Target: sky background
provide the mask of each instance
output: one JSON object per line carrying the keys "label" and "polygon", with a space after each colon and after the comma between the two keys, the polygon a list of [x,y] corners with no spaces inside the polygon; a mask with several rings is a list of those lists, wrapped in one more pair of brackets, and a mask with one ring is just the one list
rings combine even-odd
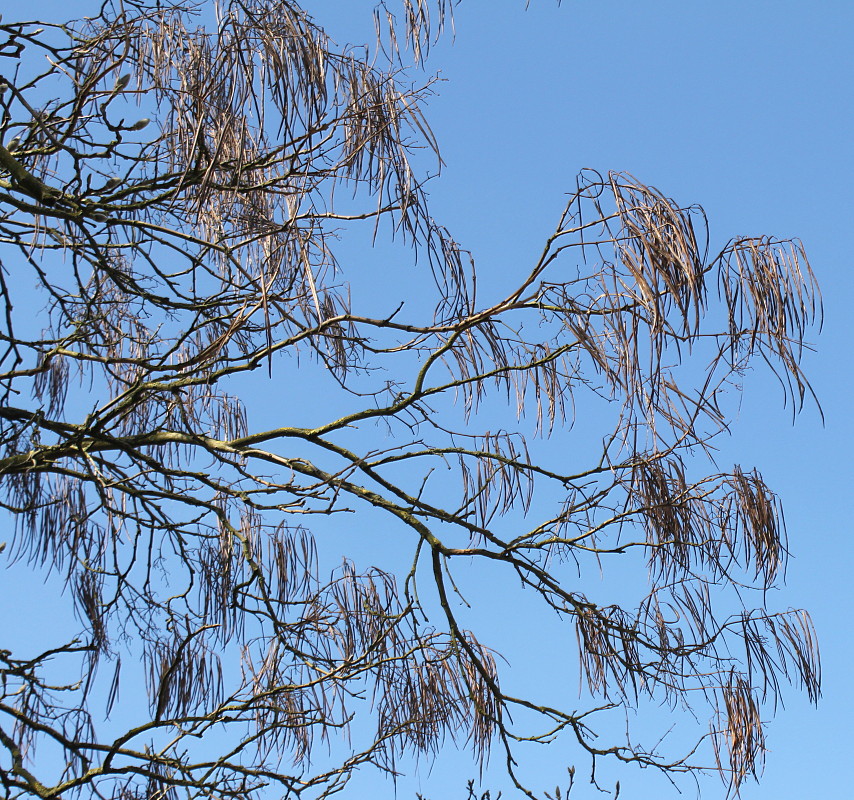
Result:
{"label": "sky background", "polygon": [[[824,697],[816,710],[795,694],[769,728],[767,765],[761,784],[744,786],[744,800],[845,796],[854,705],[851,674],[854,549],[851,545],[852,343],[852,265],[847,237],[852,233],[854,172],[851,146],[854,123],[854,4],[847,2],[734,1],[698,2],[628,2],[571,0],[558,7],[553,2],[501,3],[463,2],[456,11],[456,44],[433,52],[432,64],[448,82],[440,85],[429,114],[448,166],[432,197],[457,237],[476,253],[481,268],[504,268],[516,253],[529,257],[553,225],[564,195],[580,167],[626,170],[684,204],[701,203],[709,216],[713,247],[734,235],[770,234],[802,238],[825,297],[825,326],[806,365],[825,413],[825,426],[811,407],[792,426],[772,382],[749,382],[730,447],[733,461],[757,465],[784,500],[792,554],[786,587],[772,603],[808,608],[820,635],[824,672]],[[723,794],[713,780],[704,786],[704,798]]]}
{"label": "sky background", "polygon": [[[749,379],[730,442],[723,443],[721,462],[757,466],[783,500],[792,552],[786,587],[770,600],[773,606],[808,608],[819,633],[823,663],[823,697],[817,710],[792,691],[767,731],[769,751],[762,783],[743,786],[743,800],[846,796],[854,700],[851,678],[854,553],[851,543],[852,366],[854,274],[848,240],[854,219],[852,137],[854,126],[854,4],[846,0],[717,0],[711,3],[676,0],[582,0],[515,2],[464,0],[455,11],[455,40],[445,39],[431,52],[427,69],[442,78],[426,110],[446,166],[430,190],[433,213],[476,258],[481,274],[527,265],[552,230],[579,169],[626,170],[684,205],[700,203],[708,214],[713,250],[734,235],[801,237],[824,296],[825,324],[805,365],[823,408],[825,423],[812,405],[793,423],[773,380]],[[318,19],[334,33],[345,22],[338,2],[310,4]],[[720,784],[712,779],[702,784],[703,798],[724,796]],[[578,797],[596,797],[595,789],[578,787]],[[347,26],[356,7],[369,7],[367,0],[346,10]]]}
{"label": "sky background", "polygon": [[[852,638],[850,620],[854,550],[851,545],[851,357],[854,280],[847,240],[854,220],[852,138],[854,123],[854,4],[848,0],[717,0],[713,3],[666,0],[532,0],[527,11],[522,0],[463,0],[456,11],[456,36],[443,39],[432,52],[426,69],[442,78],[426,111],[446,165],[430,190],[433,213],[476,258],[480,271],[498,275],[528,264],[554,226],[580,168],[626,170],[684,205],[701,203],[709,217],[713,250],[734,235],[800,236],[825,296],[825,326],[805,364],[825,413],[825,425],[812,405],[793,424],[773,381],[751,380],[721,462],[757,466],[784,501],[792,555],[786,588],[772,599],[773,606],[808,608],[819,633],[824,667],[824,698],[815,710],[793,691],[768,730],[769,753],[762,783],[743,787],[743,800],[845,796],[854,701],[851,679]],[[340,42],[359,40],[359,14],[370,25],[371,0],[315,0],[304,4]],[[430,781],[430,800],[462,797],[469,762],[449,756],[438,782]],[[26,5],[35,14],[68,14],[68,4],[40,0]],[[713,779],[702,785],[704,798],[724,796],[720,784]],[[581,787],[573,797],[596,797],[595,790]],[[76,3],[72,15],[84,13],[83,3]]]}

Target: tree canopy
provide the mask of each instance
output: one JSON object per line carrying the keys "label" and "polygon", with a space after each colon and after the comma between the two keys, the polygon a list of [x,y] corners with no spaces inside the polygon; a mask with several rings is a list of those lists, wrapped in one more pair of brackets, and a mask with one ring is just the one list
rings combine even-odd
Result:
{"label": "tree canopy", "polygon": [[[0,649],[0,779],[9,798],[321,798],[337,793],[361,769],[397,773],[454,741],[482,764],[492,753],[519,789],[538,798],[520,756],[527,742],[563,742],[581,772],[611,760],[656,768],[669,775],[717,769],[732,790],[759,771],[764,751],[762,711],[793,683],[815,701],[821,691],[818,649],[807,612],[767,607],[768,590],[780,582],[788,551],[780,502],[754,466],[718,467],[711,441],[727,433],[732,399],[752,364],[772,369],[794,410],[812,395],[800,363],[806,335],[821,313],[817,286],[801,243],[767,236],[735,238],[711,251],[704,214],[625,173],[581,172],[542,247],[525,265],[491,265],[486,289],[474,258],[431,213],[425,188],[440,153],[422,109],[432,81],[419,69],[452,13],[448,2],[389,0],[376,8],[377,42],[368,49],[339,46],[303,7],[287,0],[235,0],[219,3],[124,1],[93,7],[91,16],[62,24],[3,19],[0,142],[0,499],[12,529],[5,555],[74,609],[79,629],[47,631],[55,643],[41,651]],[[541,617],[558,624],[575,659],[560,667],[583,682],[579,698],[551,685],[513,682],[495,645],[477,631],[494,580],[522,609],[504,624],[530,632]],[[649,701],[691,712],[694,740],[643,741],[610,720]],[[599,579],[619,569],[620,591]]]}

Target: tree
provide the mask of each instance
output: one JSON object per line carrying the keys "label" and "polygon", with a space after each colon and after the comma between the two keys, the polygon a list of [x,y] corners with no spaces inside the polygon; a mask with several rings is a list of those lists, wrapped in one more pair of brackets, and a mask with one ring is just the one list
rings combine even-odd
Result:
{"label": "tree", "polygon": [[[430,87],[405,84],[404,58],[418,66],[444,24],[448,3],[406,0],[377,14],[378,45],[370,53],[336,46],[304,10],[289,0],[233,0],[218,7],[138,2],[106,3],[96,16],[64,25],[5,21],[0,170],[3,317],[1,501],[15,527],[6,555],[37,577],[58,576],[80,624],[43,653],[1,650],[0,775],[8,797],[326,797],[366,766],[396,773],[406,757],[434,755],[447,739],[469,748],[478,761],[500,752],[513,781],[526,792],[516,759],[522,742],[570,741],[587,764],[610,760],[658,768],[669,775],[717,767],[733,790],[761,767],[764,707],[790,681],[816,700],[821,679],[814,633],[806,612],[765,608],[766,591],[779,581],[787,552],[781,506],[756,469],[719,470],[709,458],[713,439],[728,432],[727,400],[753,362],[770,366],[796,409],[811,392],[799,363],[807,328],[820,313],[815,282],[801,244],[767,237],[732,239],[719,253],[708,253],[704,216],[625,174],[582,173],[541,252],[491,297],[479,299],[473,258],[427,212],[425,149],[439,153],[420,106]],[[472,575],[488,575],[575,634],[586,709],[547,703],[545,686],[507,687],[499,656],[470,629],[481,611]],[[682,750],[601,736],[612,713],[648,700],[711,715],[711,728]],[[360,257],[376,258],[386,237],[423,264],[404,273],[416,289],[395,299],[370,293],[371,272],[353,261],[347,242],[365,225],[378,244]],[[619,555],[645,587],[635,605],[595,600],[597,578]],[[592,447],[573,447],[575,408],[587,427],[608,419]],[[325,423],[305,422],[331,409]]]}

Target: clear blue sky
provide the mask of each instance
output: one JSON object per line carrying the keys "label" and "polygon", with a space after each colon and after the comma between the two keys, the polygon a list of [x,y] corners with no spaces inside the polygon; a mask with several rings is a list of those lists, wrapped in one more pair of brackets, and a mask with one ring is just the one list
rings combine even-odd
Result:
{"label": "clear blue sky", "polygon": [[[854,222],[852,136],[854,125],[854,4],[849,0],[717,0],[713,2],[650,0],[533,0],[526,11],[523,0],[464,0],[456,10],[456,39],[445,38],[431,54],[427,69],[444,79],[426,110],[447,166],[432,188],[433,213],[476,258],[481,271],[497,274],[529,261],[553,227],[579,168],[626,170],[684,204],[700,203],[709,215],[713,245],[736,235],[770,234],[801,237],[824,292],[826,325],[806,366],[825,411],[825,427],[812,407],[793,426],[773,383],[751,380],[724,461],[757,466],[784,501],[792,554],[786,588],[772,604],[809,608],[820,635],[824,669],[824,698],[816,711],[794,693],[769,730],[769,753],[763,783],[743,787],[743,800],[844,796],[850,789],[847,769],[854,704],[850,665],[854,650],[847,612],[852,604],[854,549],[851,543],[852,345],[853,270],[846,240]],[[363,12],[369,30],[371,0],[308,0],[303,4],[342,42],[359,29],[355,17]],[[475,772],[451,755],[437,764],[427,793],[431,800],[462,799],[465,779]],[[55,18],[69,4],[40,0],[25,4],[34,18],[44,8]],[[703,797],[723,796],[720,784],[713,780],[703,785]],[[597,797],[594,790],[579,786],[577,797]],[[84,2],[74,2],[72,15],[85,14]],[[410,796],[402,783],[397,797]]]}
{"label": "clear blue sky", "polygon": [[[433,199],[457,237],[475,252],[482,269],[510,269],[513,257],[531,254],[553,223],[563,195],[579,167],[627,170],[685,204],[702,203],[709,216],[713,243],[741,233],[801,237],[824,292],[826,322],[807,367],[826,414],[825,428],[811,408],[792,426],[780,406],[780,394],[772,384],[749,381],[728,459],[758,465],[784,501],[792,551],[787,587],[772,603],[809,608],[820,635],[824,669],[824,697],[816,711],[794,695],[769,729],[767,766],[761,785],[746,784],[741,795],[747,800],[845,796],[849,789],[850,735],[854,710],[851,668],[854,647],[848,615],[853,603],[854,552],[851,521],[852,367],[854,272],[848,239],[854,223],[852,132],[854,128],[854,4],[845,0],[810,2],[783,0],[718,0],[706,3],[671,0],[568,0],[559,7],[553,2],[487,4],[466,0],[458,7],[456,44],[436,50],[431,63],[446,79],[430,109],[447,168]],[[713,780],[704,786],[704,798],[723,795]]]}
{"label": "clear blue sky", "polygon": [[[784,502],[792,552],[786,588],[770,601],[777,607],[809,608],[821,638],[825,693],[817,710],[793,692],[769,729],[767,763],[762,783],[743,787],[743,800],[844,796],[848,790],[849,746],[854,697],[850,676],[854,645],[847,615],[854,601],[850,453],[854,442],[852,356],[854,269],[846,238],[854,225],[852,134],[854,127],[854,4],[846,0],[719,0],[703,3],[680,0],[569,0],[495,3],[465,0],[456,8],[456,41],[445,40],[432,52],[427,68],[444,78],[427,110],[447,167],[431,189],[434,215],[475,255],[481,272],[512,270],[518,262],[528,263],[552,228],[576,173],[583,167],[626,170],[684,204],[700,203],[709,216],[713,246],[735,235],[769,234],[802,238],[824,294],[826,324],[806,365],[825,412],[825,427],[811,407],[792,424],[773,382],[747,379],[743,405],[721,463],[756,464]],[[357,11],[372,4],[364,3],[316,2],[309,5],[330,31],[349,30]],[[436,767],[448,794],[430,793],[433,798],[459,796],[462,762],[452,759],[453,768]],[[714,778],[702,785],[704,798],[724,796]],[[595,790],[578,786],[578,797],[596,797]]]}

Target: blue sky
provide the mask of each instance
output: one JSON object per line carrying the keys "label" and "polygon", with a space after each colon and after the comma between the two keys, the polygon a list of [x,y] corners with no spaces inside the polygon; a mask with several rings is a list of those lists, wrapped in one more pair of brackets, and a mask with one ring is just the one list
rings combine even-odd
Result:
{"label": "blue sky", "polygon": [[[773,606],[809,609],[820,635],[824,672],[824,697],[816,711],[793,692],[769,729],[769,753],[763,783],[743,787],[744,800],[837,796],[844,793],[854,695],[849,677],[853,646],[848,619],[854,552],[850,542],[851,352],[854,273],[845,240],[854,220],[852,139],[854,3],[844,0],[719,0],[715,3],[613,0],[533,0],[526,11],[523,0],[463,0],[456,11],[456,41],[446,37],[432,52],[426,69],[441,78],[426,113],[440,144],[445,168],[430,190],[434,214],[475,257],[484,275],[500,275],[530,261],[554,225],[580,168],[626,170],[684,204],[700,203],[709,216],[713,247],[734,235],[770,234],[802,238],[825,297],[825,327],[805,365],[824,409],[825,426],[812,406],[793,425],[775,383],[750,376],[731,440],[722,444],[721,462],[757,466],[784,501],[792,554],[786,588],[774,597]],[[356,15],[363,13],[369,27],[371,0],[316,0],[304,4],[342,42],[359,35]],[[452,753],[435,767],[428,798],[462,797],[465,779],[475,771]],[[43,7],[53,16],[68,6],[50,0],[27,4],[34,17]],[[703,797],[723,796],[719,782],[703,783]],[[578,797],[595,797],[595,791],[579,787]],[[73,14],[85,13],[84,3],[75,3]]]}
{"label": "blue sky", "polygon": [[[854,47],[854,4],[841,0],[808,3],[785,0],[719,0],[711,4],[670,0],[572,0],[493,3],[464,0],[455,11],[456,37],[434,48],[427,67],[443,79],[427,109],[446,167],[430,191],[434,214],[475,257],[482,273],[512,270],[517,260],[527,263],[551,230],[576,173],[582,168],[626,170],[684,204],[701,203],[709,217],[713,248],[735,235],[769,234],[802,238],[824,294],[825,324],[806,366],[825,413],[824,427],[813,405],[792,424],[775,383],[750,375],[731,441],[722,443],[721,462],[758,466],[784,502],[792,555],[786,587],[771,602],[778,607],[807,607],[821,636],[825,694],[817,710],[792,691],[769,729],[769,751],[762,783],[744,786],[744,800],[837,796],[845,793],[847,752],[854,701],[849,669],[854,649],[847,616],[852,605],[851,578],[854,566],[850,519],[852,419],[851,299],[854,295],[854,273],[847,241],[854,221],[852,135],[854,124]],[[317,18],[336,32],[336,3],[314,3]],[[715,779],[702,784],[704,798],[724,795]],[[346,10],[347,26],[356,12],[366,1]]]}
{"label": "blue sky", "polygon": [[[824,293],[825,325],[806,364],[827,418],[824,428],[814,408],[807,408],[793,427],[774,383],[748,379],[741,411],[721,459],[758,465],[784,501],[792,554],[786,587],[772,603],[809,608],[821,638],[825,693],[817,711],[793,694],[769,729],[769,752],[763,781],[743,787],[744,800],[837,796],[845,794],[847,753],[854,703],[850,674],[852,639],[847,616],[852,604],[851,576],[854,565],[849,511],[852,431],[851,301],[854,280],[847,240],[854,219],[852,142],[854,57],[854,4],[840,0],[814,3],[780,1],[692,3],[658,0],[645,3],[573,0],[558,7],[553,2],[501,3],[462,2],[456,13],[456,44],[435,51],[431,63],[447,81],[439,86],[430,114],[447,166],[432,198],[459,239],[475,252],[482,269],[508,269],[513,258],[530,254],[552,225],[572,177],[581,167],[626,170],[685,204],[700,203],[709,216],[713,245],[734,235],[762,233],[802,238]],[[720,794],[714,781],[704,785],[704,798]]]}

